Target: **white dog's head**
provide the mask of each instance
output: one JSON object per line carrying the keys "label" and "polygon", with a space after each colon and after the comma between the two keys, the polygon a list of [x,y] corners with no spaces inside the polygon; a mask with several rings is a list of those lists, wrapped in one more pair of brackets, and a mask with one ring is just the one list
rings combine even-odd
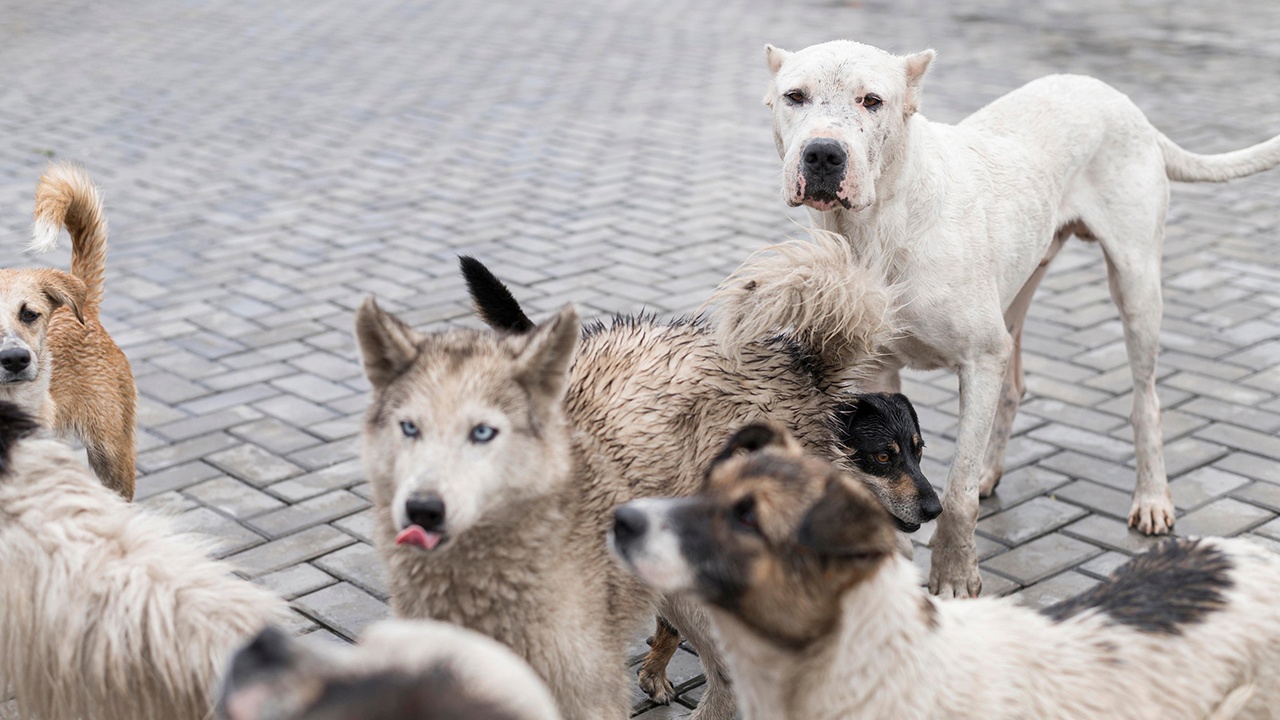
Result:
{"label": "white dog's head", "polygon": [[901,58],[876,48],[851,41],[835,41],[812,46],[793,53],[769,45],[765,47],[768,65],[773,78],[763,101],[772,109],[775,142],[783,162],[783,195],[791,207],[803,204],[820,211],[866,209],[876,201],[875,185],[884,167],[895,160],[904,144],[907,122],[919,107],[922,81],[935,52],[928,50]]}

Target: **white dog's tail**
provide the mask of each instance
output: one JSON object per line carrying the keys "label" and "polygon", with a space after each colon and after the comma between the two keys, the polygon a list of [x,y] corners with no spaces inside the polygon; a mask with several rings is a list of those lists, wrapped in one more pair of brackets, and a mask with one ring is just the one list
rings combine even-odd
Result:
{"label": "white dog's tail", "polygon": [[717,306],[710,314],[722,351],[732,358],[749,343],[783,331],[789,333],[795,340],[810,348],[822,363],[833,370],[848,370],[872,362],[895,331],[891,322],[896,303],[881,268],[869,267],[857,259],[845,237],[814,229],[811,240],[793,240],[757,251],[718,287],[706,304]]}
{"label": "white dog's tail", "polygon": [[30,250],[45,253],[55,247],[61,227],[67,227],[72,241],[71,273],[87,285],[86,308],[98,308],[103,298],[105,264],[107,249],[107,225],[101,192],[83,169],[75,165],[59,163],[50,165],[41,179],[36,192],[33,234]]}
{"label": "white dog's tail", "polygon": [[1165,159],[1167,176],[1174,181],[1199,182],[1221,182],[1250,175],[1270,169],[1280,164],[1280,136],[1241,150],[1213,155],[1196,154],[1183,149],[1167,137],[1157,131],[1157,139]]}

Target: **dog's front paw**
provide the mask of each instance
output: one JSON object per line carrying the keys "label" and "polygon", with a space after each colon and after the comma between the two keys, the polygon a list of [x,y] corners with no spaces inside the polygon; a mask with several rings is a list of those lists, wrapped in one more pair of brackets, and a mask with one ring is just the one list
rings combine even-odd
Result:
{"label": "dog's front paw", "polygon": [[929,589],[932,594],[945,598],[975,598],[981,593],[982,581],[978,566],[975,545],[971,542],[952,547],[938,546],[933,550],[929,581]]}
{"label": "dog's front paw", "polygon": [[984,471],[979,484],[979,496],[983,498],[990,497],[994,492],[998,486],[1002,478],[1004,468],[988,469]]}
{"label": "dog's front paw", "polygon": [[638,685],[649,697],[652,701],[660,705],[668,705],[676,698],[673,685],[663,670],[652,672],[643,666],[638,673]]}
{"label": "dog's front paw", "polygon": [[1175,523],[1175,509],[1167,490],[1163,495],[1158,495],[1135,497],[1128,519],[1128,525],[1135,528],[1140,532],[1146,535],[1161,535],[1170,533]]}

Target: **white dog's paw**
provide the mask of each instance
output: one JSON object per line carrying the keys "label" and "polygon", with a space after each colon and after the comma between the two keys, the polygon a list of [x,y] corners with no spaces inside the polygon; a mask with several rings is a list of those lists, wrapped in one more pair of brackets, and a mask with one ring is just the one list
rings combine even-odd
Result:
{"label": "white dog's paw", "polygon": [[971,543],[966,547],[953,548],[937,546],[933,551],[929,580],[929,589],[931,593],[943,598],[975,598],[981,593],[982,581],[978,566],[975,547]]}
{"label": "white dog's paw", "polygon": [[1135,528],[1140,532],[1146,535],[1161,535],[1170,533],[1175,523],[1175,510],[1168,490],[1162,495],[1155,495],[1135,497],[1128,519],[1128,525]]}
{"label": "white dog's paw", "polygon": [[998,486],[1002,478],[1003,472],[1003,467],[985,469],[979,481],[979,496],[983,498],[990,497]]}

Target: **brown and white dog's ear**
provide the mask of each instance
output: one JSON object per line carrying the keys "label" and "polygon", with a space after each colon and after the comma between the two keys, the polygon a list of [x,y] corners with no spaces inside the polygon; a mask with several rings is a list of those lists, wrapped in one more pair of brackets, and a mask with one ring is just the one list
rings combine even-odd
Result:
{"label": "brown and white dog's ear", "polygon": [[872,558],[893,552],[895,542],[889,518],[886,512],[870,492],[854,485],[857,481],[834,470],[828,479],[823,496],[807,513],[799,526],[797,537],[799,544],[812,550],[820,556],[849,559]]}
{"label": "brown and white dog's ear", "polygon": [[754,423],[743,427],[734,433],[725,444],[720,452],[711,462],[707,470],[708,474],[717,466],[737,455],[752,453],[768,448],[794,452],[799,450],[798,443],[784,430],[768,423]]}
{"label": "brown and white dog's ear", "polygon": [[355,322],[355,333],[366,375],[375,389],[383,388],[407,369],[418,355],[418,334],[406,324],[380,307],[371,295],[366,297],[357,311]]}
{"label": "brown and white dog's ear", "polygon": [[904,105],[904,112],[908,117],[916,113],[919,108],[924,76],[936,55],[934,49],[928,49],[905,57],[906,93]]}
{"label": "brown and white dog's ear", "polygon": [[539,325],[530,335],[529,343],[519,355],[517,378],[526,387],[537,402],[548,405],[559,402],[567,385],[568,370],[573,359],[580,332],[579,316],[572,305],[566,304],[555,317]]}
{"label": "brown and white dog's ear", "polygon": [[54,309],[63,305],[70,309],[80,323],[84,324],[83,307],[87,298],[87,287],[80,279],[68,273],[57,270],[46,269],[40,271],[39,282],[41,289],[53,305]]}

